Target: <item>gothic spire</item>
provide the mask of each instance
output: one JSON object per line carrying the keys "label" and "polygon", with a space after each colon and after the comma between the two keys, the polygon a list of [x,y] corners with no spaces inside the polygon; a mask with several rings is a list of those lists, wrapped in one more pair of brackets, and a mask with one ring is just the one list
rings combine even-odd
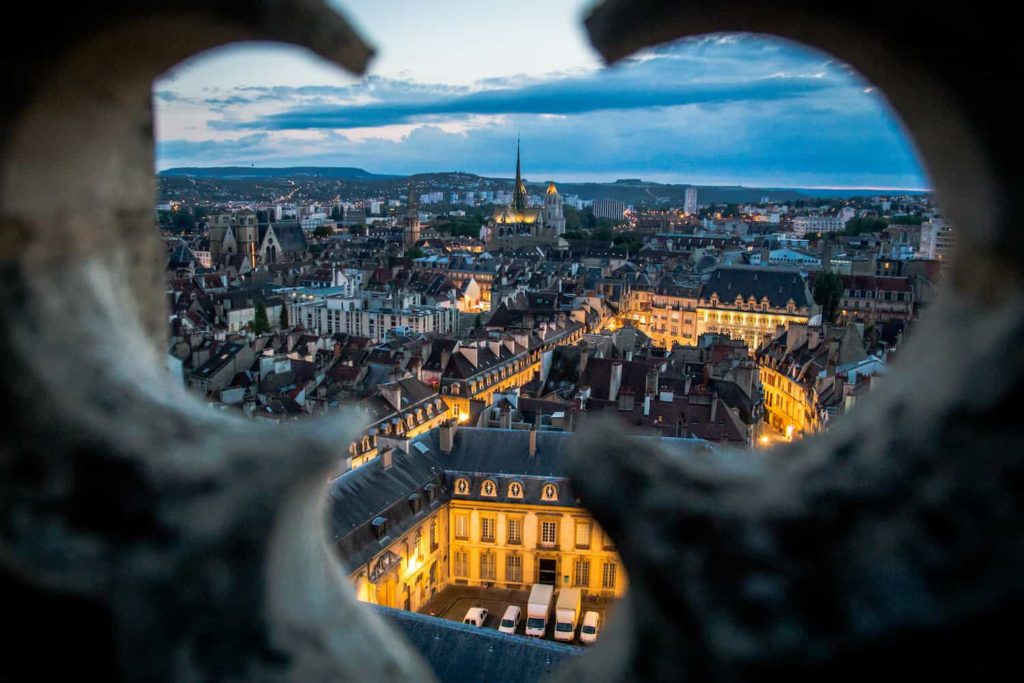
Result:
{"label": "gothic spire", "polygon": [[524,211],[527,207],[527,192],[521,176],[520,145],[519,137],[517,134],[517,151],[516,174],[515,187],[513,197],[513,208],[518,211]]}

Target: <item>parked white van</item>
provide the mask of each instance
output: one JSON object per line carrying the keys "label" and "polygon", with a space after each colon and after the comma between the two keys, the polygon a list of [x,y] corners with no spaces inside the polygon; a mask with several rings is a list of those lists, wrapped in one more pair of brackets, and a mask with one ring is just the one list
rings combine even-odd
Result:
{"label": "parked white van", "polygon": [[475,607],[469,609],[465,615],[463,623],[479,627],[482,627],[486,621],[488,616],[488,610],[485,608]]}
{"label": "parked white van", "polygon": [[580,643],[585,644],[591,644],[596,642],[598,636],[600,619],[597,611],[587,611],[584,615],[579,636]]}
{"label": "parked white van", "polygon": [[506,609],[498,627],[498,631],[511,634],[515,634],[521,619],[521,610],[519,606],[511,605]]}

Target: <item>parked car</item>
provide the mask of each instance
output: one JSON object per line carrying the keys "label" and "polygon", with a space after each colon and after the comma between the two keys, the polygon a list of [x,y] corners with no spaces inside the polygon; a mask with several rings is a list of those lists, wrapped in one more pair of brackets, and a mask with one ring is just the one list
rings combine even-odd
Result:
{"label": "parked car", "polygon": [[580,643],[585,644],[591,644],[596,642],[598,636],[600,619],[599,614],[595,611],[587,611],[584,615],[579,636]]}
{"label": "parked car", "polygon": [[480,627],[484,625],[488,616],[488,610],[485,608],[475,607],[469,609],[465,615],[463,623]]}
{"label": "parked car", "polygon": [[517,606],[511,605],[507,607],[498,627],[499,632],[512,634],[516,633],[521,619],[521,609]]}

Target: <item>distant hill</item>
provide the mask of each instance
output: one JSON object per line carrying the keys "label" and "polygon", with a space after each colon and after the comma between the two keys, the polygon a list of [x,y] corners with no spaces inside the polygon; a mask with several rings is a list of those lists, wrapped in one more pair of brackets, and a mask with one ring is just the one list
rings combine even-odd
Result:
{"label": "distant hill", "polygon": [[[195,196],[226,197],[225,193],[252,200],[269,199],[277,195],[268,185],[276,185],[279,192],[296,183],[346,183],[349,194],[379,190],[403,193],[405,183],[412,180],[420,189],[458,190],[512,189],[513,178],[490,177],[461,172],[438,172],[414,174],[410,176],[378,174],[352,167],[180,167],[163,170],[158,175],[162,190],[190,193]],[[882,191],[871,189],[832,189],[764,188],[736,186],[713,186],[657,183],[634,178],[604,182],[556,182],[560,193],[576,195],[585,200],[602,199],[616,199],[630,205],[682,204],[687,187],[696,187],[700,204],[729,204],[756,203],[767,197],[772,202],[788,202],[813,198],[834,199],[891,194],[925,194],[912,191]],[[527,181],[527,185],[536,193],[541,194],[548,183]],[[328,192],[323,198],[336,196],[339,188],[333,187],[328,189],[310,190],[313,194]]]}
{"label": "distant hill", "polygon": [[359,180],[363,181],[384,180],[392,180],[404,176],[374,174],[359,168],[347,167],[181,167],[160,171],[157,175],[165,177],[189,177],[207,179],[237,180],[277,178],[314,178],[328,180]]}

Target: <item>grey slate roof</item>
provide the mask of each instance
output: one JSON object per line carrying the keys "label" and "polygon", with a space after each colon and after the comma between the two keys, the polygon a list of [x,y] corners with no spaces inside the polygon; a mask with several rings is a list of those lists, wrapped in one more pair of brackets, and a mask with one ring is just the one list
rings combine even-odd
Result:
{"label": "grey slate roof", "polygon": [[442,683],[535,683],[546,677],[569,658],[583,653],[580,648],[544,640],[500,633],[495,630],[480,628],[420,614],[374,606],[375,610],[384,616],[403,633],[424,658]]}
{"label": "grey slate roof", "polygon": [[811,307],[810,295],[804,279],[799,273],[792,270],[765,268],[733,267],[721,267],[712,272],[708,280],[700,287],[700,298],[707,300],[716,292],[721,302],[728,303],[735,301],[737,295],[741,295],[745,300],[752,296],[759,302],[764,297],[768,298],[770,306],[774,308],[784,308],[789,300],[793,299],[798,307]]}

